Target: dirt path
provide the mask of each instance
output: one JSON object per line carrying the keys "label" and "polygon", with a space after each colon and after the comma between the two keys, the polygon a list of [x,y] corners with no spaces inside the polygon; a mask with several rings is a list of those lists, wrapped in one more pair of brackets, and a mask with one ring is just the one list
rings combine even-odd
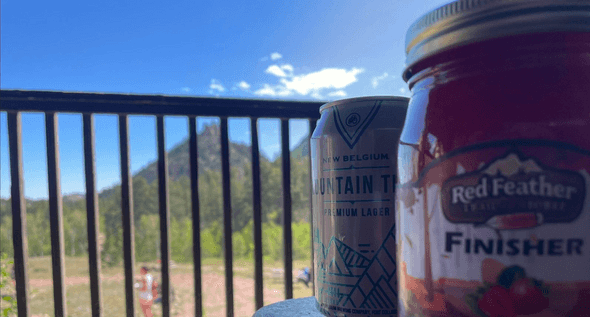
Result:
{"label": "dirt path", "polygon": [[[203,296],[203,301],[205,304],[205,311],[208,316],[220,316],[225,314],[225,278],[223,274],[209,273],[202,274]],[[234,312],[235,316],[252,316],[255,311],[254,294],[254,280],[241,277],[234,277]],[[193,289],[193,274],[178,274],[172,276],[172,282],[174,286],[176,294],[176,299],[181,301],[182,307],[179,311],[181,316],[190,316],[194,315],[194,304],[191,298],[194,296]],[[271,289],[264,289],[264,297],[265,303],[275,302],[283,300],[284,296],[282,291]]]}
{"label": "dirt path", "polygon": [[[89,284],[89,276],[84,276],[82,277],[65,277],[64,280],[65,285],[68,286],[83,284]],[[29,283],[30,287],[36,288],[52,286],[54,281],[51,279],[29,279]],[[122,281],[124,277],[123,274],[117,274],[112,276],[106,277],[102,276],[102,281]]]}
{"label": "dirt path", "polygon": [[[225,315],[225,279],[224,275],[216,272],[203,272],[202,278],[204,311],[209,316],[220,316]],[[193,277],[192,273],[172,274],[171,281],[175,291],[175,298],[172,307],[173,315],[180,316],[194,316],[194,299]],[[234,276],[234,316],[252,316],[255,311],[254,290],[254,279]],[[284,299],[284,294],[282,290],[266,288],[264,290],[264,303],[267,305]],[[53,283],[52,279],[30,279],[29,282],[32,288],[52,287]],[[65,284],[69,286],[83,284],[89,284],[89,277],[85,276],[83,277],[65,277]],[[112,276],[103,277],[101,281],[124,281],[124,274],[117,274]]]}

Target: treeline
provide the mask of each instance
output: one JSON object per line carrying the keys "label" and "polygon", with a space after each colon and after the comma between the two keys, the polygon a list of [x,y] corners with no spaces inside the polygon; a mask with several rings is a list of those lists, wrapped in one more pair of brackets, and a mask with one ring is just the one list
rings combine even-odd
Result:
{"label": "treeline", "polygon": [[[158,199],[158,182],[148,183],[145,178],[137,176],[133,178],[133,195],[136,261],[152,261],[158,259],[160,250]],[[263,243],[264,258],[277,260],[283,257],[282,213],[283,207],[281,159],[272,162],[261,160]],[[224,244],[222,186],[221,171],[205,170],[199,176],[200,223],[201,252],[204,257],[222,257]],[[232,240],[234,258],[253,257],[254,248],[252,214],[252,183],[251,166],[245,166],[231,168]],[[192,262],[192,221],[189,177],[181,176],[169,182],[170,232],[171,259],[177,262]],[[293,259],[306,259],[310,258],[309,179],[307,158],[292,159],[291,182],[293,221]],[[117,186],[99,195],[100,239],[101,256],[104,265],[117,265],[122,262],[123,250],[121,211],[121,187]],[[64,196],[63,204],[64,248],[67,256],[83,256],[87,254],[86,206],[84,196]],[[26,200],[29,257],[49,255],[51,251],[48,200]],[[13,257],[11,199],[1,199],[0,204],[0,252]]]}

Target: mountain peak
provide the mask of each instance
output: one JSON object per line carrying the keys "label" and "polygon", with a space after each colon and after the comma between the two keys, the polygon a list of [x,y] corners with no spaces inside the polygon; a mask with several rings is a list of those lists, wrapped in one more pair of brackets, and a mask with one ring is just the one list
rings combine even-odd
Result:
{"label": "mountain peak", "polygon": [[209,125],[205,125],[204,128],[203,133],[202,131],[200,135],[201,137],[210,138],[214,138],[212,137],[219,138],[220,136],[220,129],[219,125],[213,124]]}

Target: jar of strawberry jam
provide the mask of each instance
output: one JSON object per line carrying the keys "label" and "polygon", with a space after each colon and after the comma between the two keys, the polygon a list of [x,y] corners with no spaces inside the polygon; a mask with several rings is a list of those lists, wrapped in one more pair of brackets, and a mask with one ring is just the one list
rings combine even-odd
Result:
{"label": "jar of strawberry jam", "polygon": [[455,1],[426,15],[410,27],[407,36],[407,66],[403,74],[412,94],[398,150],[398,184],[396,203],[396,223],[399,312],[403,316],[590,316],[590,1],[503,0],[489,1]]}

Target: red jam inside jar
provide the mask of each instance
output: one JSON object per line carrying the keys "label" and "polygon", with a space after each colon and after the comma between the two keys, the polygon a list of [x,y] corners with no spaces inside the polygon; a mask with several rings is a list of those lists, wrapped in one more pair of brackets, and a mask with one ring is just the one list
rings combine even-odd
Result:
{"label": "red jam inside jar", "polygon": [[590,316],[590,164],[590,7],[575,1],[500,1],[469,7],[470,1],[458,1],[435,11],[417,22],[409,34],[408,65],[404,74],[412,93],[398,152],[398,185],[396,210],[400,316]]}

